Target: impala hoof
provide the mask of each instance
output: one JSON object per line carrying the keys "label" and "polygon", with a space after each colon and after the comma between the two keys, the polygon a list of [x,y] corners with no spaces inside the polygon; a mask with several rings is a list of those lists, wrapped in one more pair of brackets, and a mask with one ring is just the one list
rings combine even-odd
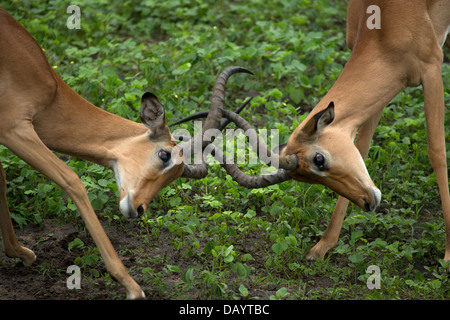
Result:
{"label": "impala hoof", "polygon": [[141,289],[140,292],[135,293],[127,292],[127,300],[145,300],[146,297],[144,292]]}
{"label": "impala hoof", "polygon": [[16,249],[12,250],[5,250],[6,257],[7,256],[11,258],[17,258],[21,259],[24,265],[28,267],[32,265],[36,260],[37,258],[34,252],[31,250],[27,248],[21,246]]}

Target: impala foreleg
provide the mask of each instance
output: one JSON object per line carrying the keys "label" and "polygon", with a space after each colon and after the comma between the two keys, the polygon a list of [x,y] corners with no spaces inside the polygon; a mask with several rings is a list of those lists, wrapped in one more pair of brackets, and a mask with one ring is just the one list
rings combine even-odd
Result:
{"label": "impala foreleg", "polygon": [[[319,242],[308,252],[307,257],[308,260],[318,259],[322,259],[326,253],[337,245],[342,225],[349,202],[350,201],[342,196],[339,196],[336,205],[329,222],[328,226]],[[382,110],[367,122],[359,129],[355,144],[364,159],[367,158],[370,145],[373,135],[382,114]]]}
{"label": "impala foreleg", "polygon": [[432,166],[436,176],[442,205],[446,236],[446,246],[444,260],[450,261],[450,201],[447,162],[444,125],[445,113],[445,106],[443,90],[443,85],[440,64],[434,64],[423,67],[422,81],[424,93],[424,100],[428,139],[428,155]]}
{"label": "impala foreleg", "polygon": [[99,250],[108,271],[127,291],[127,297],[131,299],[146,297],[139,286],[131,277],[127,272],[102,227],[90,203],[85,189],[79,177],[44,145],[35,132],[31,124],[26,123],[12,130],[4,143],[8,148],[34,168],[52,180],[62,188],[72,199],[76,205],[85,224]]}
{"label": "impala foreleg", "polygon": [[33,251],[21,246],[18,242],[14,231],[7,203],[6,194],[6,176],[0,161],[0,228],[2,236],[5,253],[8,257],[15,258],[19,258],[23,261],[25,265],[29,266],[37,259]]}

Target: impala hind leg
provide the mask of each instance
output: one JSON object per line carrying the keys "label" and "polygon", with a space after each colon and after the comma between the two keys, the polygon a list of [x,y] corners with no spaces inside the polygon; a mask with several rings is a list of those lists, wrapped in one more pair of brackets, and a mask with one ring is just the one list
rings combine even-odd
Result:
{"label": "impala hind leg", "polygon": [[[308,260],[318,259],[322,259],[326,253],[337,245],[344,218],[350,201],[342,196],[339,196],[336,205],[329,222],[328,226],[319,242],[308,252],[307,257]],[[381,111],[362,126],[358,132],[355,144],[364,159],[368,156],[368,152],[373,135],[383,112]]]}
{"label": "impala hind leg", "polygon": [[422,81],[424,93],[424,100],[428,139],[428,155],[432,166],[436,176],[441,199],[446,236],[446,246],[444,258],[445,261],[450,261],[450,200],[447,161],[446,151],[444,123],[445,117],[445,106],[443,85],[440,65],[436,64],[423,68]]}
{"label": "impala hind leg", "polygon": [[6,255],[11,258],[20,258],[26,266],[31,266],[36,259],[34,252],[20,245],[17,240],[12,223],[7,203],[6,194],[6,176],[3,167],[0,161],[0,230],[2,235],[4,250]]}
{"label": "impala hind leg", "polygon": [[127,291],[127,297],[132,299],[145,297],[144,293],[139,286],[128,273],[118,256],[102,227],[90,203],[85,189],[79,177],[63,162],[47,148],[37,135],[31,124],[27,122],[14,129],[9,132],[8,137],[4,143],[9,149],[34,168],[52,180],[62,188],[72,199],[76,205],[84,222],[96,245],[99,250],[108,271]]}

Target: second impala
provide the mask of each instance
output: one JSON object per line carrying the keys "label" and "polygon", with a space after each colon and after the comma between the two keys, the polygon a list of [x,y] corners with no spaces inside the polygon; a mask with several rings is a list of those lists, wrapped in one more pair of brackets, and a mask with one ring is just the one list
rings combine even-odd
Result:
{"label": "second impala", "polygon": [[[444,126],[445,105],[441,67],[443,60],[443,47],[450,29],[450,0],[350,0],[348,8],[346,41],[353,53],[335,84],[291,135],[286,146],[281,151],[281,159],[296,155],[298,159],[298,167],[286,173],[284,178],[271,180],[230,173],[238,183],[249,188],[262,187],[291,178],[303,182],[324,184],[340,195],[328,226],[321,239],[308,253],[308,259],[322,258],[337,242],[349,200],[365,210],[374,210],[381,202],[381,192],[374,184],[367,171],[364,161],[368,154],[370,143],[385,106],[405,87],[422,85],[428,136],[428,155],[437,179],[442,205],[446,236],[445,261],[450,261],[450,200]],[[379,20],[376,28],[371,27],[373,17],[369,14],[374,7],[378,8]]]}

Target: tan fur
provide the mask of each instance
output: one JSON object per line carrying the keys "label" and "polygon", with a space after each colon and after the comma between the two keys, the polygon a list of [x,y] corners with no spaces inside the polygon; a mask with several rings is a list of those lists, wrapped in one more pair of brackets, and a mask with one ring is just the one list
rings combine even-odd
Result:
{"label": "tan fur", "polygon": [[[374,0],[350,0],[347,18],[347,44],[352,50],[351,56],[338,80],[313,110],[304,122],[299,125],[291,136],[286,147],[282,152],[283,155],[295,153],[299,158],[299,168],[291,174],[294,179],[311,183],[321,183],[336,191],[340,196],[328,227],[319,243],[308,253],[308,258],[321,258],[336,245],[349,200],[364,208],[365,203],[374,207],[374,185],[361,161],[361,157],[367,157],[371,139],[381,116],[383,108],[401,91],[408,86],[423,85],[428,136],[428,154],[437,178],[442,203],[447,239],[444,260],[450,260],[450,199],[448,187],[447,166],[444,135],[444,102],[441,66],[443,59],[442,48],[450,22],[450,0],[394,0],[390,1]],[[315,115],[323,110],[332,101],[335,106],[335,118],[319,135],[312,137],[307,133]],[[312,159],[314,153],[319,150],[329,155],[328,162],[329,170],[320,175],[314,173]],[[370,15],[365,12],[369,5],[378,5],[381,10],[381,29],[370,29],[366,27],[366,22]]]}
{"label": "tan fur", "polygon": [[[156,120],[144,118],[146,126],[119,117],[94,106],[74,92],[50,67],[41,49],[29,33],[6,12],[0,8],[0,142],[33,167],[57,183],[74,201],[105,262],[107,269],[114,278],[126,288],[128,298],[141,298],[145,296],[138,284],[130,277],[104,231],[90,203],[82,182],[74,172],[49,150],[53,150],[82,158],[114,169],[118,181],[122,212],[126,215],[132,217],[146,209],[148,204],[160,189],[181,175],[183,171],[183,163],[165,167],[158,157],[158,150],[167,150],[170,154],[173,149],[178,148],[165,123],[164,114],[159,108],[157,113],[147,108],[157,108],[155,98],[143,99],[142,109],[144,115],[153,114],[157,115]],[[0,163],[0,225],[5,251],[8,256],[21,258],[27,266],[31,264],[37,259],[32,251],[19,245],[14,232],[6,202],[6,177]]]}

